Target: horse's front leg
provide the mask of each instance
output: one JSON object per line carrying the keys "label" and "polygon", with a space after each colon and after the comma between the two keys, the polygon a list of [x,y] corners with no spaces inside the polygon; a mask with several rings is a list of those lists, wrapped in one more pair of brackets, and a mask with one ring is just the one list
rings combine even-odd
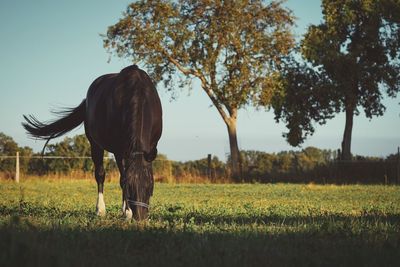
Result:
{"label": "horse's front leg", "polygon": [[133,215],[133,213],[129,206],[126,202],[125,194],[124,190],[125,178],[126,177],[125,174],[124,162],[121,156],[119,156],[115,155],[116,161],[120,174],[120,185],[122,192],[122,214],[128,219],[132,219]]}
{"label": "horse's front leg", "polygon": [[104,150],[103,150],[96,145],[97,144],[92,143],[91,146],[91,151],[92,159],[94,163],[95,167],[95,176],[97,184],[98,190],[98,195],[96,207],[96,214],[100,216],[104,216],[106,213],[106,209],[104,200],[103,189],[104,191],[105,172],[104,168],[103,163]]}

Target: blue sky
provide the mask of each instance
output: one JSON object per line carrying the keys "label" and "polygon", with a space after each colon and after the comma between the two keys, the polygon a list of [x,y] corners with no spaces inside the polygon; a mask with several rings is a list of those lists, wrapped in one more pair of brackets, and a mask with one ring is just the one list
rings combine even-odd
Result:
{"label": "blue sky", "polygon": [[[41,120],[48,120],[52,118],[49,111],[60,106],[76,107],[85,96],[87,89],[95,78],[105,73],[117,72],[125,66],[130,64],[129,60],[111,57],[111,62],[107,63],[110,56],[104,49],[100,35],[106,32],[107,27],[117,22],[130,1],[120,0],[51,1],[47,0],[1,0],[0,5],[0,33],[2,37],[0,44],[0,131],[13,137],[20,145],[33,147],[36,152],[41,149],[43,142],[29,139],[20,124],[23,114],[33,114]],[[226,127],[204,92],[196,84],[193,91],[180,91],[178,100],[170,102],[170,95],[159,88],[164,111],[164,132],[159,144],[159,151],[174,160],[186,160],[202,158],[211,153],[224,159],[229,150]],[[353,153],[365,155],[382,156],[395,152],[400,144],[400,108],[399,99],[383,99],[387,109],[385,116],[368,120],[362,114],[355,118],[352,147]],[[282,132],[286,131],[284,125],[275,123],[272,112],[258,111],[248,109],[239,111],[238,126],[239,148],[273,152],[292,149],[282,137]],[[320,148],[335,149],[339,148],[344,127],[344,114],[338,114],[335,119],[331,120],[324,126],[316,126],[316,132],[302,147],[315,146]],[[295,34],[300,37],[310,23],[317,24],[322,18],[319,0],[292,0],[285,3],[298,19]],[[69,136],[83,133],[83,127],[71,132]],[[53,142],[62,140],[57,138]]]}

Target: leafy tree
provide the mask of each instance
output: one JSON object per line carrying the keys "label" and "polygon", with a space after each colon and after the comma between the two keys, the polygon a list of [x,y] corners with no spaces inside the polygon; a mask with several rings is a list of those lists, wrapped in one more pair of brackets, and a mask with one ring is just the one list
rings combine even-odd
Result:
{"label": "leafy tree", "polygon": [[156,159],[153,164],[153,172],[155,176],[155,180],[158,181],[165,181],[170,182],[173,180],[172,173],[172,164],[170,160],[168,160],[167,156],[163,154],[158,154]]}
{"label": "leafy tree", "polygon": [[[48,145],[44,154],[44,156],[49,156],[55,158],[41,159],[41,153],[35,154],[35,158],[30,159],[29,164],[28,172],[33,174],[42,175],[55,172],[56,173],[68,173],[75,170],[80,170],[85,172],[89,172],[93,170],[93,164],[91,158],[90,159],[91,153],[90,144],[84,134],[80,135],[77,135],[73,137],[66,137],[61,141],[57,143]],[[117,167],[115,161],[107,158],[109,154],[106,151],[104,162],[105,168],[107,172],[112,171],[116,171]]]}
{"label": "leafy tree", "polygon": [[8,136],[1,132],[0,133],[0,155],[5,156],[14,156],[15,154],[18,150],[18,144],[11,138],[13,137]]}
{"label": "leafy tree", "polygon": [[285,123],[289,131],[283,134],[289,144],[293,146],[298,146],[302,144],[308,136],[313,134],[315,130],[313,122],[317,122],[322,125],[329,119],[334,118],[334,113],[340,111],[339,104],[333,100],[337,98],[337,91],[329,89],[330,80],[324,71],[317,71],[304,62],[300,63],[293,58],[288,58],[283,64],[280,75],[281,75],[280,90],[276,91],[272,98],[272,107],[274,108],[275,118],[277,122],[281,121]]}
{"label": "leafy tree", "polygon": [[307,147],[301,151],[285,151],[270,154],[268,153],[257,151],[241,151],[242,154],[247,181],[294,181],[298,182],[303,181],[308,181],[316,179],[320,179],[330,171],[328,167],[333,162],[334,156],[334,152],[330,150],[323,150],[313,147]]}
{"label": "leafy tree", "polygon": [[240,174],[239,153],[236,129],[238,110],[248,105],[269,105],[279,76],[277,68],[283,56],[287,55],[294,43],[290,28],[294,21],[290,11],[282,7],[281,1],[272,1],[266,5],[262,0],[250,1],[230,1],[188,0],[170,1],[162,0],[146,1],[142,0],[129,5],[121,20],[109,28],[104,39],[104,46],[121,57],[131,58],[135,63],[145,63],[147,69],[156,82],[163,81],[167,89],[172,91],[176,82],[181,87],[189,86],[194,78],[201,82],[201,87],[213,103],[227,127],[229,138],[233,176],[237,178]]}
{"label": "leafy tree", "polygon": [[[91,153],[90,144],[84,134],[80,135],[77,135],[72,138],[66,137],[60,142],[55,144],[51,144],[47,146],[48,152],[44,155],[49,156],[76,157],[90,157]],[[87,158],[80,159],[72,158],[67,160],[62,158],[60,159],[52,159],[48,160],[48,169],[58,172],[68,172],[75,169],[80,169],[84,171],[91,171],[93,167],[91,159]]]}
{"label": "leafy tree", "polygon": [[[25,173],[28,167],[29,157],[33,152],[31,148],[27,147],[19,147],[17,143],[13,139],[12,137],[8,136],[1,132],[0,133],[0,156],[15,156],[17,151],[19,152],[20,158],[20,170]],[[15,158],[6,158],[4,159],[0,159],[0,172],[7,172],[11,177],[15,171]]]}
{"label": "leafy tree", "polygon": [[274,162],[277,160],[276,155],[263,152],[259,151],[241,151],[241,156],[243,161],[243,165],[246,176],[247,179],[260,180],[268,180],[272,178],[273,166]]}
{"label": "leafy tree", "polygon": [[[5,133],[0,133],[0,155],[3,156],[15,156],[15,155],[18,150],[18,146],[16,142],[10,137],[4,134]],[[9,158],[2,158],[4,159],[0,159],[0,171],[4,173],[4,172],[8,174],[8,176],[12,177],[12,174],[15,170],[15,159]]]}
{"label": "leafy tree", "polygon": [[364,110],[366,116],[370,119],[374,116],[383,116],[386,107],[381,102],[384,91],[390,97],[395,97],[400,89],[400,0],[323,0],[322,5],[324,20],[320,25],[314,25],[310,26],[301,44],[302,55],[310,62],[315,69],[327,76],[324,80],[325,94],[332,100],[334,105],[344,111],[346,115],[345,127],[342,144],[342,159],[351,160],[351,140],[354,115],[359,115],[360,109]]}
{"label": "leafy tree", "polygon": [[331,150],[322,150],[315,147],[306,147],[306,148],[302,150],[302,153],[306,155],[308,158],[317,163],[326,163],[331,161],[335,159]]}
{"label": "leafy tree", "polygon": [[[190,177],[208,177],[208,158],[203,158],[201,159],[192,161],[182,162],[172,162],[172,173],[175,178],[178,179]],[[211,179],[226,178],[226,167],[223,162],[219,160],[217,156],[213,156],[210,163],[211,173]]]}

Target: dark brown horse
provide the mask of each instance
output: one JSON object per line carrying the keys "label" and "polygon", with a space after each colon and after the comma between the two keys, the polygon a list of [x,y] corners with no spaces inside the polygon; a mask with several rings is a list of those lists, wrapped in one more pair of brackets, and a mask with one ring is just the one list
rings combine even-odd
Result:
{"label": "dark brown horse", "polygon": [[154,85],[149,77],[144,71],[133,65],[124,69],[119,73],[103,75],[95,80],[91,85],[87,93],[87,97],[78,107],[60,112],[61,118],[48,123],[42,123],[32,116],[24,116],[26,122],[22,125],[32,137],[48,140],[62,135],[83,123],[86,135],[91,145],[91,156],[95,166],[95,176],[98,187],[98,196],[96,210],[98,215],[105,215],[105,205],[103,195],[103,190],[105,175],[103,164],[104,149],[114,154],[120,173],[120,183],[122,190],[123,212],[129,218],[133,216],[139,220],[147,218],[150,198],[153,192],[154,182],[152,171],[152,162],[157,156],[157,144],[162,134],[162,110],[160,100]]}

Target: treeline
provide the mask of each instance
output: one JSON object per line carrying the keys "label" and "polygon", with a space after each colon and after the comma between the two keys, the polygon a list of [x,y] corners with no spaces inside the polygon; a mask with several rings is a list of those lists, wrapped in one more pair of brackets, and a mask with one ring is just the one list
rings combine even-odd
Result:
{"label": "treeline", "polygon": [[[43,176],[41,175],[60,174],[67,175],[74,171],[87,172],[92,172],[94,167],[91,158],[90,145],[85,135],[78,135],[72,138],[68,137],[64,138],[61,142],[54,144],[50,144],[47,146],[44,154],[33,152],[32,148],[28,147],[19,147],[17,143],[9,136],[5,135],[4,133],[0,133],[0,171],[3,177],[12,178],[15,171],[15,159],[11,156],[15,156],[17,151],[19,152],[20,160],[20,172],[24,174]],[[112,170],[116,169],[115,161],[111,160],[105,160],[105,166],[106,170]],[[42,156],[49,157],[53,158],[42,158]],[[104,156],[108,156],[107,152]]]}
{"label": "treeline", "polygon": [[257,151],[242,151],[242,166],[244,180],[247,182],[278,182],[307,183],[312,182],[317,183],[342,184],[359,183],[378,184],[389,183],[394,184],[400,182],[400,163],[399,156],[394,154],[384,158],[357,156],[353,156],[352,160],[340,160],[340,151],[320,149],[313,147],[308,147],[300,151],[285,151],[271,154]]}
{"label": "treeline", "polygon": [[7,178],[11,178],[14,176],[15,168],[15,158],[9,158],[9,156],[15,156],[17,151],[18,151],[21,157],[20,160],[20,167],[25,173],[28,169],[30,158],[34,155],[33,150],[29,147],[19,147],[17,143],[9,136],[5,135],[4,133],[0,132],[0,170],[1,176]]}
{"label": "treeline", "polygon": [[[269,153],[258,151],[240,151],[241,172],[242,182],[277,183],[275,182],[306,183],[335,184],[352,184],[356,183],[373,184],[395,184],[400,182],[400,159],[398,154],[392,154],[385,158],[356,156],[350,161],[339,160],[340,156],[340,151],[308,147],[298,151],[285,151],[277,153]],[[217,157],[213,157],[209,166],[207,158],[194,161],[182,162],[172,162],[170,167],[159,170],[164,170],[177,181],[202,177],[212,182],[229,181],[230,173],[230,157],[226,163],[220,161]],[[161,178],[169,177],[164,174]]]}
{"label": "treeline", "polygon": [[[240,157],[242,182],[259,182],[263,183],[280,182],[289,182],[302,183],[306,182],[325,183],[400,183],[400,162],[399,155],[395,154],[390,155],[386,158],[382,158],[355,156],[352,161],[344,161],[338,160],[340,152],[333,150],[320,149],[313,147],[308,147],[298,151],[285,151],[277,153],[268,153],[257,151],[240,151]],[[34,153],[30,147],[21,147],[10,137],[0,132],[0,173],[2,177],[13,178],[15,171],[15,158],[9,158],[4,156],[14,156],[18,150],[20,154],[20,172],[27,175],[43,176],[56,174],[61,176],[66,175],[91,177],[94,167],[90,155],[90,145],[85,135],[78,135],[72,138],[66,137],[61,142],[49,145],[45,151],[44,156],[52,158],[42,158],[41,153]],[[181,162],[169,160],[166,155],[159,154],[153,164],[153,169],[156,181],[165,182],[214,182],[219,183],[230,182],[231,173],[230,166],[230,157],[225,163],[215,156],[192,161]],[[106,153],[104,162],[106,171],[110,174],[119,177],[118,170],[114,159]]]}

